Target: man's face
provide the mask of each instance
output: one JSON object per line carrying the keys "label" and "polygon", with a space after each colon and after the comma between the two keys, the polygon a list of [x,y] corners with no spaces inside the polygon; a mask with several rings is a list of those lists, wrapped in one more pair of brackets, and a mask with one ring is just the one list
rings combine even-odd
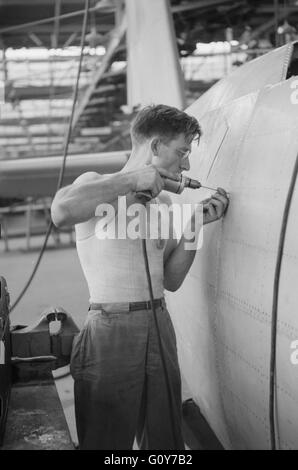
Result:
{"label": "man's face", "polygon": [[153,156],[152,163],[158,167],[163,168],[175,174],[180,174],[184,171],[188,171],[190,168],[189,160],[189,156],[191,149],[192,138],[186,138],[185,134],[180,134],[180,135],[171,140],[166,143],[159,141],[157,148],[156,155]]}

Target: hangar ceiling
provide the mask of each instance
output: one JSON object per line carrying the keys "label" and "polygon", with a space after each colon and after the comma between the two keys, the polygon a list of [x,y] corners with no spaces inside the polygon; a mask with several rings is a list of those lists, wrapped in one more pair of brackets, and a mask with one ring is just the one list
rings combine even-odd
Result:
{"label": "hangar ceiling", "polygon": [[[71,109],[73,90],[79,58],[78,51],[83,16],[84,0],[0,0],[0,41],[3,58],[0,62],[0,78],[5,84],[5,102],[0,111],[0,159],[60,154],[62,150],[65,132]],[[69,153],[89,152],[129,148],[128,125],[131,115],[124,112],[126,101],[126,59],[125,26],[123,19],[124,0],[90,0],[89,24],[80,83],[80,88],[74,126]],[[253,40],[264,38],[271,48],[278,44],[277,27],[283,25],[285,21],[294,26],[298,25],[298,1],[252,0],[170,0],[180,57],[193,54],[197,42],[225,41],[228,37],[241,42],[246,33]],[[190,98],[195,99],[209,84],[188,80],[186,84]]]}

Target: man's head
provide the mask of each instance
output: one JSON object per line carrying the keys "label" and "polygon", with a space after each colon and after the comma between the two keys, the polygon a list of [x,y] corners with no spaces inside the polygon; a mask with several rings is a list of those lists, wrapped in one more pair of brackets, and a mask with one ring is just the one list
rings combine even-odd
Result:
{"label": "man's head", "polygon": [[181,171],[189,169],[189,163],[188,156],[191,150],[191,144],[194,139],[200,140],[201,130],[198,122],[195,118],[176,108],[160,104],[148,106],[139,111],[132,124],[131,129],[131,135],[133,148],[142,148],[150,146],[153,156],[152,163],[159,167],[164,168],[174,173],[181,173]]}

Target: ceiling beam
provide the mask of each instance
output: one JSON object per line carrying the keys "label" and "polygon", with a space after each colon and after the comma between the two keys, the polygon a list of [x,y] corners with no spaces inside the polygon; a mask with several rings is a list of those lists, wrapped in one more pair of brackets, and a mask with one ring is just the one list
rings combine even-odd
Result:
{"label": "ceiling beam", "polygon": [[100,136],[105,135],[110,135],[112,131],[112,128],[109,126],[106,126],[102,127],[93,127],[81,128],[80,131],[80,135],[83,136],[89,136],[96,135]]}
{"label": "ceiling beam", "polygon": [[[48,122],[48,116],[43,115],[41,116],[37,116],[25,118],[23,119],[26,121],[26,125],[31,125],[44,124]],[[0,126],[19,126],[20,124],[21,119],[19,118],[8,118],[2,119],[0,116]],[[68,118],[65,116],[55,116],[55,124],[58,123],[65,123]]]}
{"label": "ceiling beam", "polygon": [[53,32],[51,36],[51,46],[54,50],[55,49],[58,47],[58,42],[60,26],[61,6],[61,0],[55,0],[55,14],[54,23]]}
{"label": "ceiling beam", "polygon": [[69,47],[72,43],[77,37],[78,33],[77,32],[73,32],[75,33],[72,33],[63,45],[62,49]]}
{"label": "ceiling beam", "polygon": [[[38,137],[40,136],[32,137],[30,134],[30,145],[37,144],[57,143],[63,142],[64,140],[64,136]],[[14,137],[13,139],[9,138],[2,138],[2,135],[0,138],[0,148],[2,145],[9,146],[16,146],[23,145],[28,143],[28,139],[25,135],[25,137]]]}
{"label": "ceiling beam", "polygon": [[195,1],[178,5],[172,6],[171,9],[172,13],[179,13],[184,11],[188,11],[196,9],[205,8],[211,9],[218,5],[221,5],[227,3],[231,3],[235,0],[201,0],[199,1]]}
{"label": "ceiling beam", "polygon": [[[251,39],[255,39],[265,32],[267,32],[276,27],[276,17],[274,16],[269,20],[264,23],[263,23],[258,27],[252,31],[251,38]],[[281,11],[278,16],[278,20],[280,21],[286,17],[287,17],[287,13],[285,11]]]}
{"label": "ceiling beam", "polygon": [[[62,152],[62,144],[58,143],[50,143],[46,144],[40,143],[42,144],[35,144],[35,148],[38,155],[32,155],[32,148],[30,145],[26,145],[15,147],[8,147],[4,150],[8,155],[15,154],[19,156],[30,153],[30,156],[41,156],[40,153],[41,151],[45,155],[49,154],[46,152],[56,149]],[[95,144],[93,143],[88,144],[88,143],[77,142],[69,144],[69,149],[72,153],[75,148],[76,151],[84,149],[92,149],[92,151],[97,151],[97,148],[101,146],[99,142]],[[3,149],[0,149],[0,160],[1,158],[1,153]]]}
{"label": "ceiling beam", "polygon": [[[280,4],[279,7],[279,12],[281,13],[283,12],[287,14],[292,13],[298,13],[298,5],[285,5]],[[275,12],[275,7],[272,3],[272,5],[263,5],[259,7],[256,8],[256,13],[261,14],[265,14],[263,13],[270,14],[274,14]]]}
{"label": "ceiling beam", "polygon": [[[29,29],[37,25],[45,24],[54,22],[58,16],[54,16],[33,21],[9,26],[2,28],[0,28],[0,34],[4,34],[10,32],[14,32],[18,30],[22,30]],[[85,9],[81,9],[83,10],[78,10],[71,12],[59,15],[59,20],[63,20],[83,15],[85,13]],[[100,6],[100,2],[98,2],[98,3],[95,7],[91,7],[89,8],[89,12],[95,12],[99,10],[103,6]]]}
{"label": "ceiling beam", "polygon": [[[50,95],[52,96],[52,99],[58,100],[71,98],[72,96],[73,87],[69,86],[54,86],[51,94],[51,86],[29,86],[23,87],[13,87],[11,88],[7,87],[5,91],[5,101],[14,101],[15,99],[22,100],[45,100],[49,99]],[[84,91],[85,87],[84,87],[79,91]]]}
{"label": "ceiling beam", "polygon": [[[5,6],[12,6],[27,7],[32,6],[36,7],[36,0],[0,0],[0,7]],[[63,0],[63,4],[66,5],[72,6],[75,4],[79,4],[77,5],[82,6],[82,0]],[[38,4],[40,5],[47,6],[51,3],[49,0],[38,0]]]}
{"label": "ceiling beam", "polygon": [[[20,132],[10,133],[5,133],[1,132],[0,137],[0,142],[2,139],[9,140],[13,140],[17,138],[25,138],[26,134],[20,130]],[[44,137],[42,138],[49,137],[63,136],[65,132],[55,132],[51,131],[49,132],[39,132],[41,133],[35,132],[31,132],[31,137],[33,138]],[[63,128],[62,131],[64,130]]]}
{"label": "ceiling beam", "polygon": [[[104,127],[90,128],[81,129],[80,134],[73,138],[79,137],[83,139],[89,139],[93,137],[105,135],[110,135],[112,131],[111,127],[108,126]],[[14,142],[19,142],[14,139],[27,139],[25,132],[10,133],[6,133],[1,132],[0,139],[0,143],[2,146],[2,141],[6,141],[9,146],[11,144],[10,141],[11,139],[13,146]],[[40,138],[45,139],[49,137],[58,137],[62,140],[65,133],[63,128],[61,132],[52,132],[54,131],[37,133],[31,132],[31,137],[34,139],[38,139]]]}
{"label": "ceiling beam", "polygon": [[[12,101],[16,99],[21,100],[32,100],[36,99],[41,100],[49,98],[51,92],[51,88],[49,84],[49,86],[36,86],[16,87],[8,88],[7,86],[5,95],[6,101]],[[70,98],[72,95],[73,87],[69,86],[54,86],[52,99],[61,99]]]}
{"label": "ceiling beam", "polygon": [[101,85],[94,90],[94,94],[100,94],[110,92],[114,92],[119,90],[125,88],[125,84],[123,83],[115,84],[117,83],[113,84]]}
{"label": "ceiling beam", "polygon": [[[58,56],[54,55],[49,55],[49,57],[43,58],[27,58],[23,59],[19,58],[9,58],[7,59],[7,63],[20,63],[25,64],[23,63],[29,64],[44,63],[48,64],[50,59],[51,60],[53,61],[53,64],[62,62],[66,62],[75,61],[80,59],[80,55],[73,55],[75,56],[68,55]],[[84,53],[83,57],[86,58],[94,58],[94,55],[92,55],[88,52],[89,53]],[[0,69],[2,68],[0,63]],[[100,57],[102,56],[98,56],[96,57]]]}
{"label": "ceiling beam", "polygon": [[100,142],[100,138],[96,136],[78,136],[74,138],[74,143],[88,143],[89,141],[90,145],[92,143],[96,143]]}
{"label": "ceiling beam", "polygon": [[[62,36],[67,36],[67,37],[71,34],[75,32],[80,33],[81,31],[81,25],[77,23],[68,23],[63,25],[59,35]],[[53,31],[53,27],[50,23],[49,25],[37,25],[31,28],[31,31],[40,36],[43,35],[50,35]],[[105,24],[98,23],[97,27],[97,31],[101,33],[108,33],[115,24],[106,22]],[[19,36],[23,37],[25,33],[21,30],[19,31],[10,31],[2,33],[4,36],[12,39],[15,38],[17,39]]]}
{"label": "ceiling beam", "polygon": [[90,107],[92,106],[88,107],[87,109],[87,106],[84,110],[84,115],[94,114],[98,114],[99,112],[99,111],[98,107]]}
{"label": "ceiling beam", "polygon": [[87,108],[92,107],[98,105],[104,104],[107,103],[112,102],[115,100],[114,96],[107,96],[109,97],[93,98],[89,101],[87,106],[85,107]]}
{"label": "ceiling beam", "polygon": [[28,37],[31,39],[35,46],[40,47],[44,47],[44,44],[36,34],[32,32],[33,33],[28,33]]}

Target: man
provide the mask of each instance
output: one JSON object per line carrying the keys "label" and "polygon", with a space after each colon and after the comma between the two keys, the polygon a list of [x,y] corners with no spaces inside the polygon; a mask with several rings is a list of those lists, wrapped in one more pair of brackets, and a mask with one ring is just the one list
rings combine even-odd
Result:
{"label": "man", "polygon": [[[131,127],[132,151],[129,160],[120,172],[109,175],[100,175],[94,172],[83,173],[72,185],[63,188],[56,194],[52,207],[52,217],[56,227],[75,225],[78,255],[88,284],[90,295],[90,308],[84,327],[74,341],[71,362],[71,370],[75,383],[75,400],[76,418],[80,449],[131,449],[136,436],[139,447],[143,449],[184,449],[181,427],[181,383],[177,356],[175,332],[164,301],[164,289],[175,291],[180,287],[194,259],[195,250],[185,250],[183,234],[179,242],[172,235],[164,244],[154,238],[146,240],[154,300],[162,346],[162,353],[159,348],[157,331],[150,305],[150,299],[141,240],[128,238],[101,239],[98,232],[99,208],[103,203],[109,203],[115,208],[118,224],[120,219],[118,212],[118,196],[126,197],[127,207],[139,201],[137,192],[150,191],[154,202],[170,202],[168,193],[160,194],[164,186],[163,176],[174,177],[189,169],[189,157],[192,141],[200,137],[200,128],[196,119],[177,109],[163,105],[145,107],[137,115]],[[222,218],[229,201],[224,190],[220,189],[204,205],[204,224]],[[161,354],[166,366],[167,382]]]}

